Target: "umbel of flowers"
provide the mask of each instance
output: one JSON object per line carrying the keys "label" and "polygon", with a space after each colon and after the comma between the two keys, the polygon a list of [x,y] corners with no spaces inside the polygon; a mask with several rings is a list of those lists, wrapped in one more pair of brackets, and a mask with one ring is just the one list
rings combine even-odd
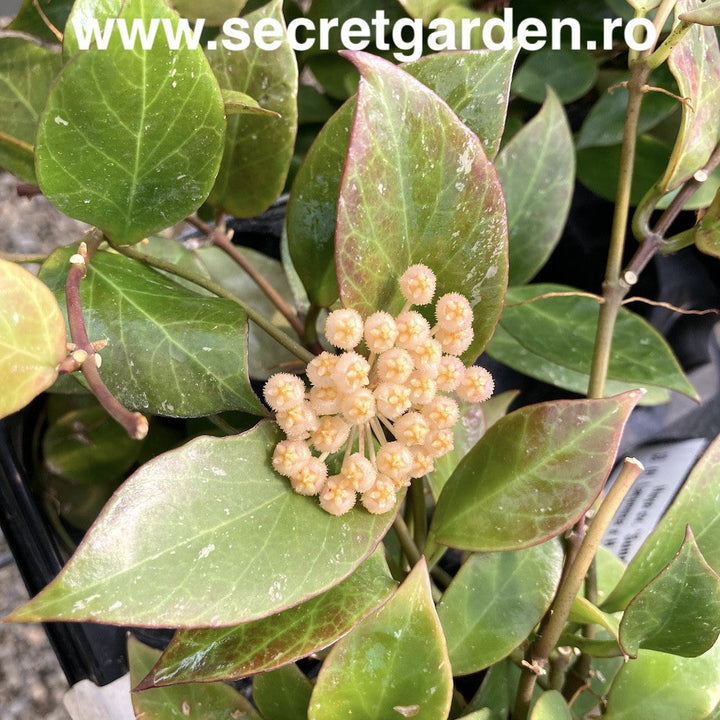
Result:
{"label": "umbel of flowers", "polygon": [[[434,460],[453,450],[453,427],[459,418],[459,407],[454,395],[471,404],[485,401],[493,392],[493,378],[487,370],[478,366],[465,367],[459,358],[473,340],[471,305],[463,295],[451,292],[437,299],[434,328],[413,306],[429,305],[435,295],[436,277],[425,265],[412,265],[399,279],[400,289],[407,302],[396,318],[384,311],[375,312],[364,320],[354,309],[340,309],[329,313],[324,330],[328,341],[343,353],[322,352],[307,365],[308,388],[300,377],[286,373],[273,374],[264,387],[264,397],[276,414],[276,421],[288,438],[277,444],[271,461],[276,471],[289,479],[294,490],[302,495],[318,495],[322,509],[341,516],[355,505],[358,493],[363,506],[371,513],[382,514],[395,507],[397,491],[434,469]],[[326,461],[330,455],[345,449],[339,474],[329,476]],[[364,340],[367,356],[357,351]]]}

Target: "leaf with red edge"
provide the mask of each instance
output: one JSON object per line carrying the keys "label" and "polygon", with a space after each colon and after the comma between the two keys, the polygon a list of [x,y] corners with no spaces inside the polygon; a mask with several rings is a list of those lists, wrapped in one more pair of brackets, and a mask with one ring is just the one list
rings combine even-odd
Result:
{"label": "leaf with red edge", "polygon": [[[678,83],[681,96],[688,99],[683,105],[683,117],[680,132],[662,183],[663,190],[672,191],[705,165],[720,138],[720,48],[714,27],[694,25],[673,50],[668,59],[668,64]],[[679,0],[675,8],[676,16],[705,7],[702,0]]]}
{"label": "leaf with red edge", "polygon": [[207,681],[236,679],[273,669],[307,656],[324,648],[346,633],[364,617],[384,602],[395,587],[381,553],[377,551],[348,578],[330,590],[302,604],[266,618],[233,627],[179,630],[142,686],[161,686],[193,681]]}
{"label": "leaf with red edge", "polygon": [[0,418],[20,409],[53,384],[57,377],[57,367],[66,355],[66,332],[63,314],[54,296],[47,286],[23,268],[10,262],[0,259],[0,376],[5,379],[0,392]]}
{"label": "leaf with red edge", "polygon": [[10,616],[10,622],[33,622],[47,620],[86,621],[155,627],[222,627],[259,619],[302,603],[343,581],[372,553],[392,522],[393,512],[372,516],[360,507],[340,519],[323,511],[316,499],[295,494],[288,481],[273,470],[270,460],[274,447],[282,436],[274,423],[264,422],[245,434],[224,438],[200,437],[145,464],[117,491],[59,576],[31,601]]}
{"label": "leaf with red edge", "polygon": [[588,509],[600,492],[609,474],[626,420],[642,395],[642,391],[631,391],[609,399],[556,401],[521,408],[494,424],[458,466],[439,498],[431,528],[431,536],[439,543],[462,549],[488,552],[514,549],[538,544],[565,531]]}
{"label": "leaf with red edge", "polygon": [[397,313],[405,303],[396,280],[410,264],[424,263],[437,274],[438,295],[453,291],[465,293],[473,307],[475,339],[463,358],[472,359],[482,351],[491,336],[500,313],[507,282],[508,259],[505,203],[495,169],[486,157],[480,140],[462,123],[442,99],[403,70],[377,57],[362,52],[346,54],[362,72],[356,112],[339,198],[336,246],[336,258],[342,303],[367,315],[380,308]]}

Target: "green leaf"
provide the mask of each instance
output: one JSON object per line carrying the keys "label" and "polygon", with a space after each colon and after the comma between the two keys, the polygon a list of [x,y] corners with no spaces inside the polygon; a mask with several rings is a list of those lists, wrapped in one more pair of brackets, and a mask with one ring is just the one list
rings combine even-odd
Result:
{"label": "green leaf", "polygon": [[35,4],[39,5],[42,12],[57,30],[62,33],[65,27],[66,21],[75,0],[23,0],[18,13],[7,29],[31,34],[45,41],[54,43],[59,40],[43,19]]}
{"label": "green leaf", "polygon": [[395,586],[380,552],[375,552],[351,575],[333,588],[297,606],[255,621],[232,627],[217,629],[194,629],[178,631],[147,681],[159,686],[192,681],[207,681],[223,679],[236,679],[275,668],[302,658],[321,650],[352,629],[360,620],[386,601]]}
{"label": "green leaf", "polygon": [[465,562],[444,594],[437,608],[447,642],[453,675],[465,675],[489,666],[505,657],[523,642],[547,610],[554,596],[563,567],[563,553],[559,542],[553,541],[518,551],[474,555]]}
{"label": "green leaf", "polygon": [[[146,690],[132,693],[132,704],[136,717],[148,720],[224,720],[230,717],[248,720],[262,720],[250,702],[238,692],[224,683],[204,684],[195,683],[176,687]],[[130,668],[130,683],[133,688],[152,667],[161,652],[140,642],[131,634],[128,638],[128,660]]]}
{"label": "green leaf", "polygon": [[570,622],[582,624],[595,624],[605,628],[612,637],[617,641],[619,621],[614,616],[603,612],[584,597],[579,594],[575,599],[569,615]]}
{"label": "green leaf", "polygon": [[705,214],[698,223],[695,230],[695,243],[698,249],[704,253],[716,257],[720,257],[720,189],[718,191],[713,202]]}
{"label": "green leaf", "polygon": [[566,48],[555,50],[545,48],[531,53],[515,75],[512,84],[512,90],[522,98],[541,104],[546,98],[546,86],[550,85],[564,105],[584,96],[594,85],[597,72],[595,62],[590,53],[583,49],[570,50]]}
{"label": "green leaf", "polygon": [[91,406],[70,411],[49,425],[42,437],[42,453],[45,465],[51,472],[75,483],[90,485],[121,477],[132,467],[139,455],[143,444],[134,439],[99,406]]}
{"label": "green leaf", "polygon": [[504,147],[497,160],[496,167],[507,205],[509,243],[510,285],[525,284],[542,268],[559,240],[568,214],[574,187],[575,155],[571,133],[563,108],[554,92],[549,88],[546,101],[538,114]]}
{"label": "green leaf", "polygon": [[54,296],[44,284],[28,271],[13,263],[0,259],[0,377],[4,378],[0,395],[0,417],[4,417],[24,407],[34,398],[53,384],[57,377],[57,366],[66,357],[65,326],[62,312]]}
{"label": "green leaf", "polygon": [[35,136],[39,114],[44,106],[52,82],[62,67],[62,60],[59,54],[23,39],[5,37],[0,39],[0,122],[0,166],[25,182],[35,183],[34,148]]}
{"label": "green leaf", "polygon": [[679,14],[679,19],[688,22],[697,23],[701,25],[716,26],[720,25],[720,2],[705,2],[705,4],[693,10]]}
{"label": "green leaf", "polygon": [[[241,298],[246,304],[260,312],[290,337],[299,342],[297,334],[286,319],[253,280],[219,248],[209,247],[198,249],[197,254],[208,270],[212,279]],[[249,326],[248,345],[249,374],[254,378],[264,379],[284,366],[294,363],[297,358],[252,322]],[[293,307],[294,297],[283,268],[280,262],[250,248],[237,248],[244,255],[289,305]]]}
{"label": "green leaf", "polygon": [[698,658],[683,658],[671,654],[642,649],[637,659],[626,663],[619,671],[610,689],[607,705],[607,711],[603,716],[603,720],[638,720],[642,718],[676,718],[686,720],[702,720],[712,712],[720,700],[720,684],[718,680],[718,669],[720,665],[720,642],[714,648]]}
{"label": "green leaf", "polygon": [[[243,410],[259,415],[266,413],[252,391],[247,376],[246,314],[238,305],[226,299],[199,296],[142,264],[115,253],[101,251],[94,254],[80,288],[86,326],[91,340],[107,338],[110,342],[102,354],[103,364],[100,372],[110,391],[127,407],[162,415],[178,417],[191,417],[231,410]],[[64,282],[73,248],[61,248],[54,252],[43,266],[40,275],[64,306],[65,296]]]}
{"label": "green leaf", "polygon": [[440,543],[461,549],[489,552],[523,548],[540,543],[563,532],[587,510],[598,495],[610,472],[625,421],[641,396],[638,390],[608,399],[547,402],[517,410],[496,423],[461,462],[443,490],[438,502],[431,526],[431,536]]}
{"label": "green leaf", "polygon": [[415,62],[402,65],[404,69],[447,102],[463,123],[479,137],[488,158],[493,159],[497,153],[505,124],[512,72],[519,49],[515,43],[511,49],[443,53],[427,56]]}
{"label": "green leaf", "polygon": [[227,626],[259,619],[301,603],[340,583],[372,552],[392,521],[392,512],[381,516],[359,510],[339,520],[321,509],[315,498],[300,496],[271,467],[270,456],[281,435],[273,423],[265,422],[243,435],[221,438],[201,437],[144,465],[120,488],[57,579],[28,604],[11,615],[14,622],[59,619],[157,627]]}
{"label": "green leaf", "polygon": [[[627,88],[615,85],[605,92],[593,106],[584,121],[576,143],[578,150],[588,147],[621,145],[623,137],[628,95]],[[646,133],[672,113],[679,107],[679,101],[661,92],[647,92],[644,96],[639,123],[639,133]],[[654,87],[660,87],[677,94],[677,85],[667,67],[663,65],[652,73],[647,83]],[[629,73],[625,73],[617,79],[618,83],[629,80]]]}
{"label": "green leaf", "polygon": [[558,690],[550,690],[543,693],[537,700],[530,715],[530,720],[572,720],[573,716],[563,695]]}
{"label": "green leaf", "polygon": [[418,720],[436,720],[447,717],[451,704],[452,688],[451,671],[441,627],[434,607],[425,561],[421,560],[389,601],[379,610],[365,620],[335,645],[322,667],[313,692],[308,716],[308,720],[330,720],[349,715],[358,720],[383,720],[396,717],[412,717]]}
{"label": "green leaf", "polygon": [[[620,165],[621,151],[620,144],[606,147],[587,147],[577,150],[577,177],[587,187],[595,193],[606,199],[614,202]],[[671,149],[662,142],[648,135],[639,135],[637,144],[631,196],[631,206],[637,206],[651,187],[655,184],[666,168]]]}
{"label": "green leaf", "polygon": [[[543,284],[511,288],[506,295],[506,305],[497,330],[488,348],[488,353],[497,360],[525,374],[575,392],[586,393],[588,385],[600,305],[592,298],[579,295],[540,297],[553,293],[574,293],[573,289],[564,286]],[[672,389],[696,399],[696,392],[687,379],[667,343],[645,320],[623,308],[619,313],[614,335],[606,388],[608,395],[639,387],[651,390],[651,402],[662,402],[666,394],[657,394],[657,388]],[[572,333],[565,332],[567,327],[572,327]],[[534,298],[542,298],[531,302],[524,302]]]}
{"label": "green leaf", "polygon": [[[220,35],[216,41],[217,49],[208,49],[208,58],[222,88],[244,93],[255,99],[262,108],[277,114],[281,117],[252,114],[233,115],[228,120],[222,163],[209,199],[210,204],[239,217],[248,217],[256,215],[268,208],[276,199],[283,189],[292,158],[297,127],[297,101],[298,73],[296,60],[284,31],[277,50],[262,50],[253,43],[243,50],[225,48],[224,42],[234,43],[235,39]],[[248,33],[252,34],[257,24],[270,20],[285,27],[280,0],[272,0],[268,5],[244,17],[249,25]]]}
{"label": "green leaf", "polygon": [[[517,688],[520,677],[520,669],[511,659],[505,659],[493,665],[486,671],[480,688],[467,707],[468,712],[483,709],[490,709],[491,713],[488,720],[508,720],[512,709],[514,705]],[[532,697],[538,698],[542,691],[537,684]]]}
{"label": "green leaf", "polygon": [[312,684],[296,665],[289,665],[273,671],[256,676],[253,683],[253,698],[262,714],[264,720],[307,720],[307,715],[312,689]]}
{"label": "green leaf", "polygon": [[194,20],[201,18],[205,21],[205,25],[210,27],[222,25],[227,19],[238,16],[245,6],[248,0],[172,0],[171,4],[178,12],[182,16]]}
{"label": "green leaf", "polygon": [[278,118],[281,116],[276,112],[262,108],[257,101],[245,93],[231,90],[222,90],[225,112],[227,116],[241,114],[247,114],[264,115]]}
{"label": "green leaf", "polygon": [[[693,25],[668,57],[668,64],[678,83],[681,97],[688,98],[689,103],[683,103],[683,121],[670,161],[661,183],[662,189],[667,192],[675,189],[705,165],[720,138],[720,48],[715,28],[698,25]],[[701,0],[679,0],[675,7],[676,18],[686,12],[701,9],[708,11]]]}
{"label": "green leaf", "polygon": [[336,257],[342,302],[366,315],[380,308],[396,313],[405,304],[396,280],[412,263],[423,263],[433,269],[438,279],[438,295],[462,289],[473,306],[475,339],[463,358],[472,360],[482,351],[492,333],[500,311],[507,280],[507,231],[503,196],[492,164],[485,158],[481,143],[434,93],[395,65],[365,53],[348,54],[361,70],[362,77],[351,141],[342,180],[338,208]]}
{"label": "green leaf", "polygon": [[[123,0],[76,0],[69,15],[62,41],[63,47],[63,58],[67,61],[80,51],[80,40],[76,31],[77,28],[81,28],[86,32],[96,21],[102,34],[109,19],[114,23],[116,18],[119,18],[123,10]],[[97,43],[97,38],[92,35],[92,44]]]}
{"label": "green leaf", "polygon": [[[326,124],[311,147],[293,185],[288,207],[287,228],[291,257],[313,303],[321,307],[329,307],[339,295],[335,263],[335,236],[338,198],[343,167],[348,149],[356,102],[351,98]],[[496,154],[504,126],[510,77],[517,53],[516,47],[510,51],[461,52],[429,56],[402,67],[444,99],[468,127],[479,136],[490,159]]]}
{"label": "green leaf", "polygon": [[635,596],[626,608],[620,627],[620,641],[625,653],[636,658],[639,647],[686,657],[696,657],[710,650],[720,634],[720,579],[715,571],[707,565],[688,526],[683,544],[677,554],[653,581]]}
{"label": "green leaf", "polygon": [[436,17],[443,8],[451,4],[453,0],[398,0],[410,17],[423,19],[423,25],[428,25],[430,21]]}
{"label": "green leaf", "polygon": [[717,438],[696,465],[668,511],[631,561],[621,580],[603,605],[603,609],[610,612],[624,609],[628,603],[640,590],[651,582],[671,560],[681,546],[688,525],[692,528],[699,548],[709,565],[717,572],[720,568],[720,475],[718,471],[720,464],[720,438]]}
{"label": "green leaf", "polygon": [[[118,31],[112,34],[107,50],[94,47],[75,56],[62,70],[39,121],[36,152],[37,177],[44,194],[64,213],[97,226],[119,243],[133,243],[182,219],[196,210],[208,195],[218,169],[225,123],[221,93],[201,50],[169,49],[164,32],[159,31],[151,51],[125,51]],[[177,24],[177,16],[159,0],[127,0],[121,17],[127,20],[157,18]]]}

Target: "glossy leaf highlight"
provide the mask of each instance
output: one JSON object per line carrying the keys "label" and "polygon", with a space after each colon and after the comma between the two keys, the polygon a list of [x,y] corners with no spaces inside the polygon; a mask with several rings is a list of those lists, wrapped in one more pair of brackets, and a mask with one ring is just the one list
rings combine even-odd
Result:
{"label": "glossy leaf highlight", "polygon": [[489,552],[522,548],[537,544],[566,530],[595,500],[610,472],[623,427],[631,411],[641,396],[641,391],[633,391],[608,399],[547,402],[517,410],[494,424],[458,466],[440,496],[431,527],[431,535],[440,543],[461,549]]}
{"label": "glossy leaf highlight", "polygon": [[10,616],[13,621],[64,620],[164,627],[227,626],[258,619],[297,605],[340,583],[373,551],[392,519],[392,512],[378,517],[359,510],[340,520],[324,512],[315,499],[294,494],[287,480],[276,474],[269,463],[272,450],[281,437],[275,425],[266,421],[243,435],[224,438],[200,437],[145,464],[118,490],[58,578],[30,602]]}
{"label": "glossy leaf highlight", "polygon": [[324,663],[313,692],[308,716],[308,720],[332,720],[350,715],[356,720],[383,720],[396,717],[412,717],[418,720],[436,720],[447,717],[451,702],[452,686],[451,671],[441,627],[434,607],[425,561],[421,560],[389,601],[379,610],[365,620],[335,646]]}
{"label": "glossy leaf highlight", "polygon": [[66,357],[65,324],[61,309],[52,293],[40,280],[19,265],[0,259],[0,374],[4,379],[2,392],[0,396],[0,417],[4,417],[24,407],[34,398],[53,384],[57,377],[57,366]]}

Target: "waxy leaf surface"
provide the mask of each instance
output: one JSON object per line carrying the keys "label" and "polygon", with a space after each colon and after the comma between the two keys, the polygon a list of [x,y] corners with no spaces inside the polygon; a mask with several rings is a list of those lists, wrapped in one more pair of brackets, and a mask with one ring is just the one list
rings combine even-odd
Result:
{"label": "waxy leaf surface", "polygon": [[[339,294],[335,264],[335,236],[338,201],[342,171],[349,145],[356,100],[351,99],[326,124],[311,147],[296,177],[288,207],[287,230],[291,256],[313,303],[320,306],[330,306]],[[433,55],[402,66],[404,70],[412,75],[446,101],[462,121],[479,137],[488,156],[492,158],[497,152],[505,123],[510,77],[518,51],[514,50],[448,53]]]}
{"label": "waxy leaf surface", "polygon": [[[566,286],[539,284],[509,289],[506,299],[506,307],[487,351],[491,356],[509,366],[532,377],[575,392],[586,393],[588,385],[600,305],[592,298],[577,295],[541,297],[552,293],[572,293],[573,289]],[[661,402],[666,396],[662,388],[675,390],[695,399],[696,393],[684,374],[667,343],[645,320],[625,309],[620,310],[615,330],[606,386],[607,395],[638,387],[648,389],[650,397],[645,402]]]}
{"label": "waxy leaf surface", "polygon": [[411,263],[423,263],[432,268],[438,278],[437,296],[453,291],[464,292],[473,308],[475,339],[463,358],[474,359],[486,345],[499,317],[507,280],[507,231],[504,201],[495,170],[485,156],[480,142],[437,95],[395,65],[365,53],[348,53],[362,75],[350,145],[341,185],[338,213],[336,258],[342,303],[368,315],[380,308],[397,313],[405,303],[396,280]]}
{"label": "waxy leaf surface", "polygon": [[[135,716],[144,720],[225,720],[229,718],[241,718],[245,720],[262,720],[260,716],[249,701],[237,691],[225,683],[203,684],[195,683],[177,687],[154,689],[132,693],[131,697]],[[131,635],[128,640],[128,657],[131,687],[135,687],[149,670],[160,655],[160,651],[145,645]]]}
{"label": "waxy leaf surface", "polygon": [[67,354],[65,347],[65,322],[57,301],[45,284],[19,265],[0,259],[0,376],[4,378],[0,395],[0,417],[4,417],[21,409],[55,382],[57,375],[57,366]]}
{"label": "waxy leaf surface", "polygon": [[[263,50],[253,43],[246,49],[229,49],[223,46],[223,41],[234,42],[233,38],[220,36],[215,40],[216,48],[208,50],[208,57],[213,70],[222,88],[244,93],[255,99],[262,108],[277,113],[280,117],[255,114],[232,115],[228,120],[222,163],[209,199],[211,204],[239,217],[249,217],[259,214],[272,204],[282,191],[293,154],[297,125],[297,101],[298,71],[294,54],[284,34],[275,50]],[[273,0],[265,6],[245,16],[251,35],[257,23],[270,21],[284,25],[280,0]]]}
{"label": "waxy leaf surface", "polygon": [[271,468],[270,456],[281,435],[274,424],[265,422],[243,435],[224,438],[200,437],[147,463],[120,488],[57,579],[28,604],[13,614],[13,621],[56,619],[165,627],[227,626],[255,620],[297,605],[340,583],[372,552],[392,521],[392,513],[376,516],[359,509],[340,519],[321,510],[316,498],[301,497]]}
{"label": "waxy leaf surface", "polygon": [[562,106],[551,89],[539,113],[510,140],[498,157],[496,167],[507,205],[509,243],[510,285],[525,284],[542,268],[561,236],[569,210],[574,186],[575,154],[570,128]]}
{"label": "waxy leaf surface", "polygon": [[207,26],[220,26],[228,19],[237,16],[242,10],[246,4],[247,0],[172,0],[171,5],[183,16],[193,20],[202,18]]}
{"label": "waxy leaf surface", "polygon": [[720,257],[720,191],[718,191],[711,205],[695,227],[695,243],[698,249],[707,254],[716,257]]}
{"label": "waxy leaf surface", "polygon": [[649,650],[641,650],[637,659],[625,663],[620,669],[609,691],[606,711],[602,720],[638,720],[646,718],[674,718],[692,720],[703,720],[713,711],[720,700],[720,684],[718,680],[720,672],[720,643],[716,643],[712,650],[697,658],[685,658],[666,653]]}
{"label": "waxy leaf surface", "polygon": [[4,417],[22,408],[38,395],[51,386],[57,377],[57,366],[66,356],[66,333],[64,319],[57,301],[45,284],[19,265],[0,259],[0,376],[4,379],[0,396],[0,417]]}
{"label": "waxy leaf surface", "polygon": [[707,564],[699,550],[689,527],[685,540],[678,553],[659,575],[632,600],[626,609],[620,627],[620,643],[627,654],[635,658],[640,647],[686,657],[695,657],[709,650],[714,644],[720,632],[720,578]]}
{"label": "waxy leaf surface", "polygon": [[496,423],[463,459],[446,485],[439,499],[431,527],[431,535],[440,543],[463,549],[489,552],[514,549],[535,545],[559,534],[572,525],[597,497],[610,472],[623,427],[631,411],[641,396],[641,391],[633,391],[608,399],[547,402],[517,410]]}
{"label": "waxy leaf surface", "polygon": [[588,51],[581,49],[551,49],[547,47],[530,54],[513,78],[512,90],[522,98],[541,104],[546,97],[546,88],[549,84],[563,104],[567,104],[582,97],[593,87],[597,73],[595,61]]}
{"label": "waxy leaf surface", "polygon": [[421,18],[426,26],[445,6],[451,4],[451,0],[398,0],[410,17]]}
{"label": "waxy leaf surface", "polygon": [[43,14],[58,31],[62,34],[69,14],[73,5],[74,0],[23,0],[17,14],[13,20],[6,29],[27,33],[40,38],[45,41],[53,43],[58,42],[58,39],[42,16]]}
{"label": "waxy leaf surface", "polygon": [[260,674],[254,678],[252,692],[254,701],[262,713],[263,720],[307,720],[307,713],[312,690],[312,684],[304,673],[295,665],[289,665],[273,671]]}
{"label": "waxy leaf surface", "polygon": [[686,526],[690,525],[698,546],[706,561],[716,572],[720,571],[720,437],[714,441],[692,471],[670,508],[629,564],[625,573],[602,607],[609,612],[624,609],[632,598],[655,578],[672,559],[683,543]]}
{"label": "waxy leaf surface", "polygon": [[335,645],[322,667],[313,692],[308,716],[309,720],[330,720],[350,716],[358,720],[383,720],[396,717],[412,717],[418,720],[434,720],[447,717],[451,702],[452,675],[442,630],[434,606],[425,562],[421,560],[389,601],[379,610],[365,620]]}
{"label": "waxy leaf surface", "polygon": [[563,695],[558,690],[551,690],[543,693],[537,700],[530,715],[530,720],[572,720],[573,716]]}
{"label": "waxy leaf surface", "polygon": [[715,26],[720,25],[720,2],[711,0],[709,1],[703,0],[705,5],[698,7],[694,10],[684,12],[680,14],[680,19],[685,21],[697,23],[702,25]]}
{"label": "waxy leaf surface", "polygon": [[546,611],[555,593],[562,569],[563,553],[559,542],[551,541],[528,549],[498,553],[476,554],[465,562],[444,594],[437,608],[447,642],[453,675],[465,675],[489,666],[505,657],[523,642]]}
{"label": "waxy leaf surface", "polygon": [[63,59],[68,60],[81,50],[81,43],[84,47],[86,39],[90,44],[98,42],[98,38],[90,32],[90,28],[97,22],[101,35],[105,30],[107,21],[111,19],[111,24],[121,15],[125,0],[76,0],[68,17],[65,31],[63,35]]}
{"label": "waxy leaf surface", "polygon": [[[252,391],[247,375],[246,315],[239,306],[226,299],[200,296],[178,285],[163,275],[119,254],[100,251],[95,254],[88,266],[87,276],[79,285],[86,327],[91,340],[109,338],[109,344],[102,352],[101,376],[112,393],[127,407],[167,416],[191,417],[231,410],[243,410],[259,415],[266,413]],[[44,265],[40,275],[64,307],[65,301],[65,279],[73,248],[60,248]]]}
{"label": "waxy leaf surface", "polygon": [[[683,118],[681,128],[670,162],[661,183],[664,191],[672,191],[689,178],[707,162],[720,137],[720,48],[714,27],[693,25],[668,57],[668,64],[677,81],[681,95],[690,101],[683,104]],[[675,8],[676,16],[681,15],[685,12],[703,8],[703,0],[679,0]]]}
{"label": "waxy leaf surface", "polygon": [[[133,243],[194,213],[210,192],[220,161],[225,123],[221,93],[201,49],[191,50],[182,44],[179,50],[170,50],[164,32],[159,31],[151,50],[130,52],[124,48],[119,32],[112,32],[107,49],[95,47],[76,55],[64,68],[53,87],[39,122],[36,152],[37,177],[44,194],[64,213],[94,225],[118,242]],[[131,22],[135,17],[149,24],[151,17],[177,24],[177,15],[158,0],[127,0],[121,17]]]}
{"label": "waxy leaf surface", "polygon": [[0,123],[0,166],[23,181],[32,183],[36,181],[34,162],[34,145],[38,118],[47,98],[51,83],[62,67],[62,60],[59,54],[25,39],[6,37],[0,39]]}
{"label": "waxy leaf surface", "polygon": [[268,617],[233,627],[183,630],[177,633],[150,677],[155,686],[192,681],[205,681],[221,679],[235,679],[269,670],[305,657],[326,647],[347,632],[363,618],[385,601],[395,586],[380,555],[376,552],[349,577],[331,589],[299,605]]}

